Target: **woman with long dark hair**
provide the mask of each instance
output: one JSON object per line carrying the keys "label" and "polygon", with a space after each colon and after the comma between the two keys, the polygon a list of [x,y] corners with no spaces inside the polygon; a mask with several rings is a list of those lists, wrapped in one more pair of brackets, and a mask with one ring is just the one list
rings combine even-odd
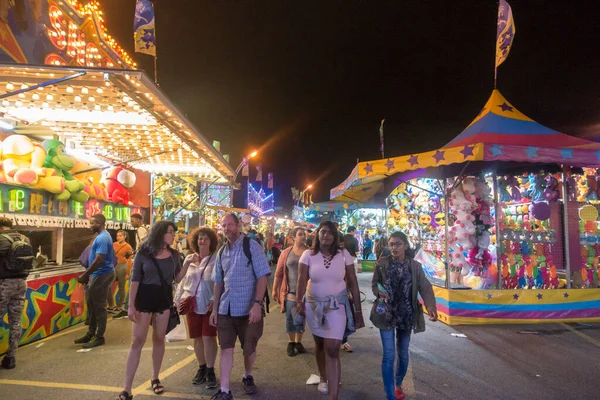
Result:
{"label": "woman with long dark hair", "polygon": [[216,233],[208,227],[202,227],[195,230],[189,235],[188,242],[194,253],[187,256],[184,262],[184,269],[187,268],[187,273],[178,286],[175,297],[175,301],[181,314],[186,314],[189,338],[194,339],[194,350],[199,364],[199,368],[191,383],[198,385],[206,383],[206,389],[217,388],[217,383],[214,368],[218,348],[216,339],[217,330],[209,324],[210,317],[213,303],[214,283],[212,276],[215,264],[218,241]]}
{"label": "woman with long dark hair", "polygon": [[292,229],[293,246],[286,248],[282,253],[277,264],[272,292],[272,297],[281,307],[281,311],[286,313],[286,330],[289,340],[287,348],[287,353],[290,357],[307,352],[301,342],[304,331],[304,325],[295,325],[296,307],[296,292],[300,258],[307,248],[306,243],[306,233],[304,229],[300,227],[296,227]]}
{"label": "woman with long dark hair", "polygon": [[[305,251],[300,259],[296,303],[298,313],[305,315],[314,337],[317,362],[322,381],[318,384],[318,391],[323,394],[328,394],[331,400],[338,400],[341,371],[339,352],[342,339],[346,332],[350,333],[364,326],[357,279],[354,267],[353,259],[347,250],[340,250],[337,227],[330,221],[324,221],[318,227],[313,248]],[[353,308],[348,298],[347,285],[353,296]],[[311,284],[307,291],[308,279]]]}
{"label": "woman with long dark hair", "polygon": [[[413,259],[414,254],[409,245],[408,237],[402,232],[398,231],[391,234],[388,245],[391,250],[391,255],[381,257],[376,263],[372,283],[372,290],[377,298],[371,312],[371,320],[376,327],[380,329],[383,350],[382,371],[385,392],[388,400],[402,400],[406,397],[402,389],[402,383],[407,371],[411,330],[417,333],[425,331],[425,324],[422,307],[418,300],[419,293],[427,309],[431,321],[437,321],[436,302],[432,287],[425,275],[421,265]],[[394,375],[394,360],[397,354],[398,360],[396,371]]]}
{"label": "woman with long dark hair", "polygon": [[173,243],[176,231],[175,223],[164,220],[158,222],[154,225],[135,258],[132,272],[128,316],[130,320],[134,322],[132,341],[127,361],[125,386],[123,391],[118,395],[117,400],[129,400],[133,398],[131,394],[133,381],[140,359],[141,351],[146,341],[149,325],[153,326],[152,344],[153,373],[151,383],[154,394],[163,394],[164,388],[158,378],[165,350],[165,337],[170,314],[169,310],[173,303],[173,296],[172,285],[173,281],[179,282],[186,275],[188,266],[181,267],[179,254],[170,247]]}

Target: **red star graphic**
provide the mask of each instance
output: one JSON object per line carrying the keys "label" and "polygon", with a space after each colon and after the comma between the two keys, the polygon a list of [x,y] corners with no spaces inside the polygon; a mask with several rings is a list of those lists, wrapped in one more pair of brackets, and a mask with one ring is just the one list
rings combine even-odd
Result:
{"label": "red star graphic", "polygon": [[[58,314],[64,311],[66,307],[64,303],[58,303],[54,301],[54,286],[50,286],[48,291],[44,297],[33,295],[32,294],[31,301],[35,303],[34,307],[36,315],[32,323],[33,326],[29,329],[28,337],[33,337],[39,332],[42,338],[49,335],[54,331],[52,329],[53,323]],[[38,295],[41,292],[37,291]]]}

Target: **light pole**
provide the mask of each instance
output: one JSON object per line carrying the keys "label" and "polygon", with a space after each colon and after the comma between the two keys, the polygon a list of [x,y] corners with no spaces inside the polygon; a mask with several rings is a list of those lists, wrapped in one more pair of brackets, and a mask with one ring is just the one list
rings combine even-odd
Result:
{"label": "light pole", "polygon": [[313,185],[311,184],[309,184],[300,194],[297,201],[297,205],[300,206],[300,202],[301,200],[303,204],[304,202],[304,198],[305,192],[313,188]]}
{"label": "light pole", "polygon": [[251,158],[255,157],[258,153],[257,151],[253,151],[252,153],[245,157],[243,159],[236,169],[233,181],[235,183],[239,174],[239,173],[242,169],[248,162]]}

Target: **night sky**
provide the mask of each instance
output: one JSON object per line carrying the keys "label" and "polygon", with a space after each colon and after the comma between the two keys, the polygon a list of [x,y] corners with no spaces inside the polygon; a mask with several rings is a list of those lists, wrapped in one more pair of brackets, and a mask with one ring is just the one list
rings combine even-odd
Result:
{"label": "night sky", "polygon": [[[495,0],[341,1],[326,0],[310,1],[155,0],[159,83],[162,88],[208,139],[222,141],[222,152],[231,154],[231,164],[235,168],[244,154],[267,143],[258,160],[266,172],[275,172],[277,205],[291,206],[291,184],[301,188],[315,182],[314,201],[328,201],[330,188],[347,178],[357,160],[379,159],[379,121],[385,117],[385,157],[432,150],[444,145],[461,132],[479,112],[492,92],[497,4]],[[507,61],[499,67],[498,90],[524,114],[551,128],[577,136],[600,139],[600,3],[588,1],[540,0],[511,0],[517,35]],[[142,54],[133,54],[133,16],[136,0],[101,0],[110,32],[149,75],[153,74],[153,58]]]}

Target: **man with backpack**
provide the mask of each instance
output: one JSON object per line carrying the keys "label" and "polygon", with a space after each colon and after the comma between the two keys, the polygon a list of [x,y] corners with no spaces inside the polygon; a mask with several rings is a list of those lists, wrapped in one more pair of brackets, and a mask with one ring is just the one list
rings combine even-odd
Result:
{"label": "man with backpack", "polygon": [[8,350],[0,365],[6,369],[12,369],[16,367],[16,361],[15,357],[22,331],[21,324],[21,315],[23,311],[27,287],[26,280],[33,265],[33,249],[28,238],[13,229],[13,221],[7,218],[0,217],[0,317],[8,307],[9,337]]}
{"label": "man with backpack", "polygon": [[242,380],[246,394],[255,394],[257,390],[252,374],[253,367],[256,360],[256,350],[258,342],[263,333],[265,298],[268,277],[271,273],[266,257],[259,244],[240,232],[240,221],[236,215],[229,213],[222,218],[222,225],[227,242],[218,252],[213,275],[215,283],[213,308],[210,320],[211,325],[216,326],[221,349],[220,362],[221,388],[212,399],[219,400],[233,400],[230,390],[230,377],[233,364],[233,351],[238,337],[243,348],[245,372]]}

